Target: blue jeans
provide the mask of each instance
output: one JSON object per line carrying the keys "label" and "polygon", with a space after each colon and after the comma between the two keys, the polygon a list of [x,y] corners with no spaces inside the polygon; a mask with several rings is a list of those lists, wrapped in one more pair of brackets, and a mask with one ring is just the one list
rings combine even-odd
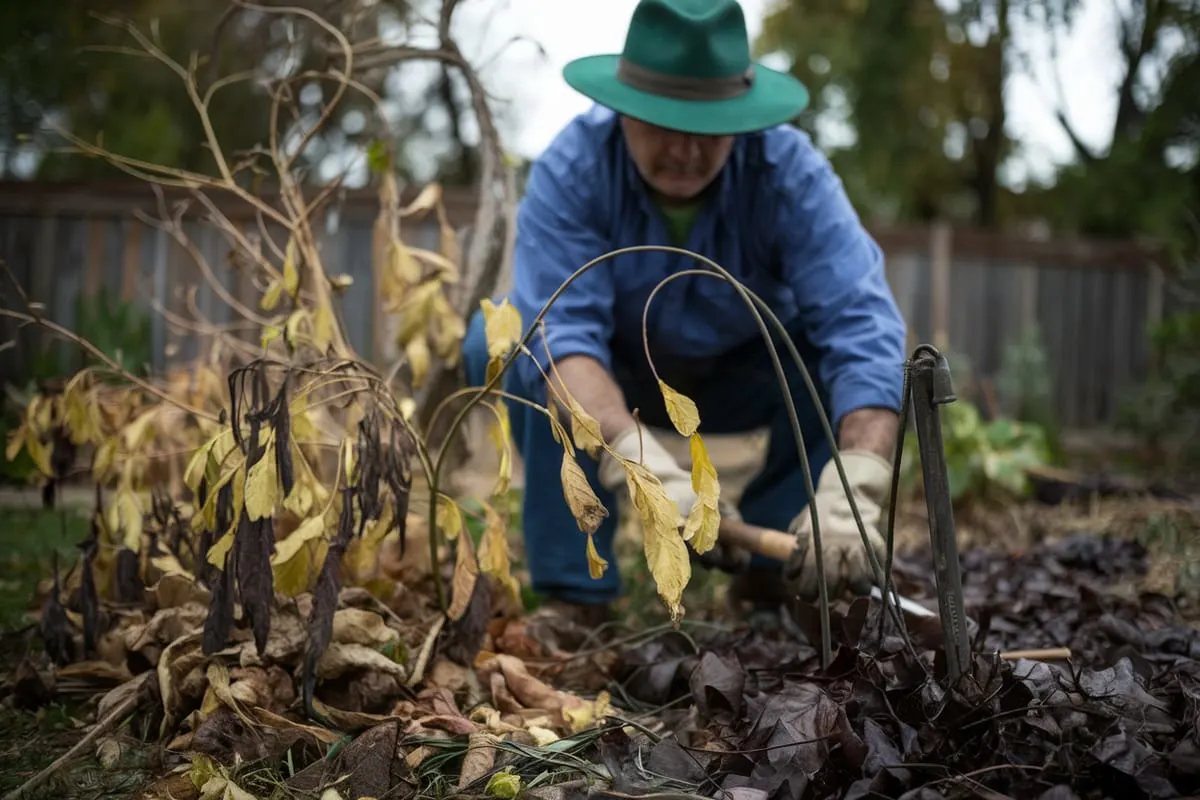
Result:
{"label": "blue jeans", "polygon": [[[715,359],[673,361],[655,357],[655,365],[662,379],[698,404],[701,434],[745,433],[765,427],[769,429],[768,450],[763,468],[747,485],[738,508],[747,523],[783,530],[808,502],[797,446],[769,352],[760,338]],[[517,402],[507,401],[513,438],[526,469],[523,519],[526,556],[533,590],[546,596],[577,603],[609,603],[621,595],[621,583],[613,553],[617,517],[614,495],[598,484],[598,463],[578,450],[579,463],[601,502],[611,511],[594,535],[597,551],[610,565],[598,581],[589,576],[584,537],[564,500],[560,478],[562,446],[556,442],[544,414]],[[614,352],[614,376],[630,407],[647,425],[672,428],[660,392],[640,344],[632,353]],[[814,482],[832,454],[803,378],[783,344],[772,332],[797,413]],[[486,384],[487,349],[482,312],[477,310],[469,321],[463,345],[463,358],[468,384],[477,387]],[[819,392],[826,416],[830,413],[827,395],[816,374],[816,354],[795,325],[789,332]],[[520,396],[529,396],[512,378],[511,369],[504,379],[504,390]],[[528,398],[544,404],[544,396]]]}

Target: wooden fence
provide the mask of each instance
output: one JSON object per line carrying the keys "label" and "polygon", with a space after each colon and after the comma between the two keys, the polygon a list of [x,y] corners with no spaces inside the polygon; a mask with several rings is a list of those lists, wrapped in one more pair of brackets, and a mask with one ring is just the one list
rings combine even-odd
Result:
{"label": "wooden fence", "polygon": [[[1037,325],[1051,369],[1053,408],[1060,424],[1070,429],[1093,428],[1110,422],[1125,392],[1148,375],[1147,327],[1172,308],[1152,253],[1131,243],[1026,240],[936,227],[932,229],[872,229],[888,257],[888,277],[910,328],[910,344],[928,340],[968,359],[972,374],[985,388],[999,373],[1005,348]],[[135,218],[135,209],[159,217],[155,197],[139,184],[80,185],[0,182],[0,252],[32,300],[43,303],[50,318],[87,336],[86,320],[77,317],[77,299],[106,291],[108,298],[131,302],[145,311],[150,341],[140,343],[155,370],[196,357],[197,339],[180,334],[170,322],[172,315],[192,319],[195,309],[216,324],[230,321],[230,306],[204,281],[194,259],[166,233]],[[351,275],[353,284],[343,297],[340,311],[354,346],[368,358],[379,339],[373,313],[372,226],[377,207],[370,194],[347,193],[322,235],[324,262],[329,269]],[[227,295],[252,305],[257,296],[246,272],[228,269],[228,242],[193,212],[182,221],[186,232],[221,277]],[[0,353],[0,380],[22,382],[36,367],[45,337],[28,330],[21,333],[19,346]],[[445,202],[451,223],[460,228],[470,224],[474,202],[467,193],[446,192]],[[436,221],[409,224],[404,237],[417,246],[436,248]],[[229,212],[249,232],[258,229],[254,219]],[[5,306],[15,307],[11,287],[3,284]],[[184,289],[200,286],[191,302]],[[6,340],[15,329],[5,325]]]}

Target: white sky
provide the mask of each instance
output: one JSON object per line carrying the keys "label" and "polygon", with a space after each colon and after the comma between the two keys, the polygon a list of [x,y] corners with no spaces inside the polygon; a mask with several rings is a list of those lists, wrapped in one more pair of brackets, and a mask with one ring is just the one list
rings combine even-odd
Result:
{"label": "white sky", "polygon": [[[481,70],[500,120],[504,148],[527,158],[536,157],[566,122],[589,106],[590,101],[567,86],[560,73],[570,59],[595,53],[620,51],[636,0],[463,0],[457,12],[455,34],[467,58]],[[1067,99],[1067,114],[1081,138],[1095,149],[1105,149],[1115,112],[1120,63],[1116,56],[1116,21],[1113,0],[1081,0],[1082,10],[1069,39],[1059,43],[1058,80]],[[1023,166],[1010,175],[1018,182],[1025,174],[1050,175],[1054,164],[1071,160],[1073,148],[1054,116],[1060,90],[1053,73],[1043,32],[1019,25],[1015,31],[1034,61],[1035,76],[1014,73],[1008,86],[1009,134],[1024,147]],[[418,98],[436,69],[428,62],[408,62],[389,80],[394,112]],[[361,153],[349,151],[327,159],[321,170],[329,176],[354,163],[348,183],[354,186],[368,177]],[[751,37],[757,37],[765,11],[782,0],[741,0]],[[39,159],[38,151],[24,147],[16,156],[19,168],[32,170]],[[435,11],[441,0],[417,0]],[[411,44],[431,45],[420,33]],[[465,130],[467,140],[475,140],[475,130]],[[516,36],[527,40],[509,44]]]}
{"label": "white sky", "polygon": [[[496,62],[492,89],[505,100],[512,100],[515,128],[504,143],[507,148],[526,157],[535,157],[572,116],[586,109],[591,101],[570,89],[561,78],[561,68],[572,58],[597,52],[620,52],[635,0],[604,0],[598,3],[575,0],[467,0],[460,10],[459,28],[464,49],[473,61],[490,57],[513,36],[523,36],[538,42],[547,53],[544,60],[527,41],[510,46]],[[1060,43],[1059,71],[1070,117],[1082,139],[1095,147],[1105,148],[1115,111],[1115,85],[1119,77],[1114,44],[1115,19],[1111,0],[1082,0],[1083,9],[1070,40]],[[1040,174],[1053,162],[1069,160],[1072,147],[1053,116],[1057,91],[1047,59],[1041,56],[1036,81],[1019,74],[1009,84],[1010,132],[1026,144],[1029,167]],[[752,38],[760,31],[762,16],[775,0],[741,0]],[[1033,37],[1037,32],[1020,32],[1041,50],[1034,57],[1048,52]],[[479,30],[487,31],[481,41]]]}

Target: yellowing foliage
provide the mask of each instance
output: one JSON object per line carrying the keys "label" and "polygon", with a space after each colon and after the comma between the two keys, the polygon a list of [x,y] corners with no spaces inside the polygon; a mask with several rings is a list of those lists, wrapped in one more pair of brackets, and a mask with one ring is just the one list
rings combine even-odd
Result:
{"label": "yellowing foliage", "polygon": [[[410,510],[406,480],[381,474],[380,460],[406,440],[404,460],[411,460],[423,445],[412,425],[416,402],[357,366],[332,300],[352,284],[347,275],[328,277],[310,235],[300,227],[286,239],[277,268],[260,263],[262,293],[254,307],[265,316],[251,348],[261,353],[260,361],[233,346],[215,347],[209,357],[161,381],[121,387],[82,370],[59,392],[31,397],[20,425],[9,434],[5,455],[11,460],[25,449],[41,474],[53,478],[56,449],[67,442],[90,453],[92,478],[110,489],[100,523],[113,545],[140,554],[157,519],[151,491],[168,478],[167,495],[188,497],[180,511],[189,536],[205,543],[194,562],[157,552],[143,562],[198,575],[227,569],[233,558],[251,558],[237,544],[241,536],[273,536],[256,573],[269,572],[272,591],[291,596],[312,591],[329,555],[338,557],[351,581],[379,581],[376,555],[387,537],[398,535]],[[395,335],[410,389],[425,385],[437,360],[452,367],[458,359],[466,322],[450,303],[446,290],[460,280],[458,245],[435,184],[401,208],[393,178],[385,175],[376,227],[380,307],[397,320]],[[669,417],[680,434],[690,439],[693,486],[699,499],[686,519],[680,519],[657,478],[636,464],[625,462],[628,495],[644,528],[644,552],[660,595],[675,619],[682,617],[681,595],[690,578],[689,546],[701,554],[715,546],[719,524],[719,482],[699,432],[699,411],[692,400],[660,380]],[[490,497],[483,503],[483,535],[476,546],[456,499],[439,492],[432,507],[435,527],[456,552],[450,616],[462,615],[480,574],[490,577],[515,604],[520,590],[512,574],[508,524],[501,500],[512,486],[513,446],[507,401],[495,396],[479,399],[492,413],[488,434],[500,458]],[[592,578],[601,578],[609,567],[592,538],[609,513],[591,484],[576,451],[596,459],[607,449],[597,420],[577,398],[563,393],[559,403],[570,415],[569,431],[549,408],[541,408],[563,448],[560,489],[580,529]],[[523,342],[523,319],[509,300],[482,300],[490,378]],[[435,214],[441,229],[440,253],[412,246],[401,235],[402,220]],[[228,372],[236,361],[247,378],[235,386]]]}

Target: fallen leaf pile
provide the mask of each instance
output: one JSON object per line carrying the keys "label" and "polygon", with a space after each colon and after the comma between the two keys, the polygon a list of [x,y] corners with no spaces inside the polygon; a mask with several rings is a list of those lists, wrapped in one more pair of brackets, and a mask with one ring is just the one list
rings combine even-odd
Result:
{"label": "fallen leaf pile", "polygon": [[[890,622],[881,638],[878,612],[863,599],[842,609],[834,623],[836,659],[822,671],[816,651],[783,635],[725,634],[695,646],[681,635],[662,637],[624,653],[618,673],[630,697],[651,708],[691,699],[696,716],[681,717],[676,737],[654,744],[615,734],[608,739],[605,763],[614,769],[614,788],[629,794],[678,790],[685,784],[706,797],[733,789],[754,790],[757,797],[843,798],[898,797],[921,800],[948,797],[1077,798],[1167,798],[1193,796],[1200,790],[1200,632],[1176,619],[1169,598],[1126,589],[1145,567],[1145,555],[1135,543],[1079,536],[1008,558],[1000,553],[970,550],[962,558],[968,612],[975,623],[973,667],[958,685],[947,686],[936,621],[910,624],[912,650]],[[901,589],[916,597],[934,595],[929,568],[903,564]],[[1000,659],[999,651],[1070,646],[1070,662]],[[816,616],[806,609],[796,619],[816,639]]]}
{"label": "fallen leaf pile", "polygon": [[[127,735],[165,744],[164,776],[147,790],[152,797],[266,797],[273,791],[253,778],[265,766],[297,797],[515,796],[552,798],[583,797],[596,785],[615,796],[680,795],[733,798],[868,798],[872,797],[1171,798],[1200,793],[1200,634],[1174,616],[1169,598],[1133,590],[1147,560],[1135,543],[1079,536],[1013,555],[974,549],[961,556],[975,654],[968,676],[949,687],[937,620],[907,617],[907,638],[866,599],[835,606],[834,661],[822,670],[816,648],[818,625],[814,607],[795,605],[778,629],[728,628],[649,632],[637,642],[570,653],[558,647],[553,616],[493,617],[473,665],[445,658],[435,614],[388,607],[360,587],[340,591],[328,646],[318,661],[312,719],[304,716],[301,673],[311,595],[277,599],[261,657],[248,621],[238,620],[227,648],[205,657],[201,647],[205,593],[180,576],[166,576],[146,594],[145,608],[123,610],[101,638],[105,658],[55,668],[26,659],[7,685],[14,702],[32,708],[63,692],[99,695],[98,719],[133,695],[139,700]],[[935,606],[931,571],[921,558],[896,564],[898,587],[909,597]],[[1072,659],[1060,662],[1000,658],[1000,651],[1069,646]],[[111,736],[95,752],[102,761],[131,746]]]}

